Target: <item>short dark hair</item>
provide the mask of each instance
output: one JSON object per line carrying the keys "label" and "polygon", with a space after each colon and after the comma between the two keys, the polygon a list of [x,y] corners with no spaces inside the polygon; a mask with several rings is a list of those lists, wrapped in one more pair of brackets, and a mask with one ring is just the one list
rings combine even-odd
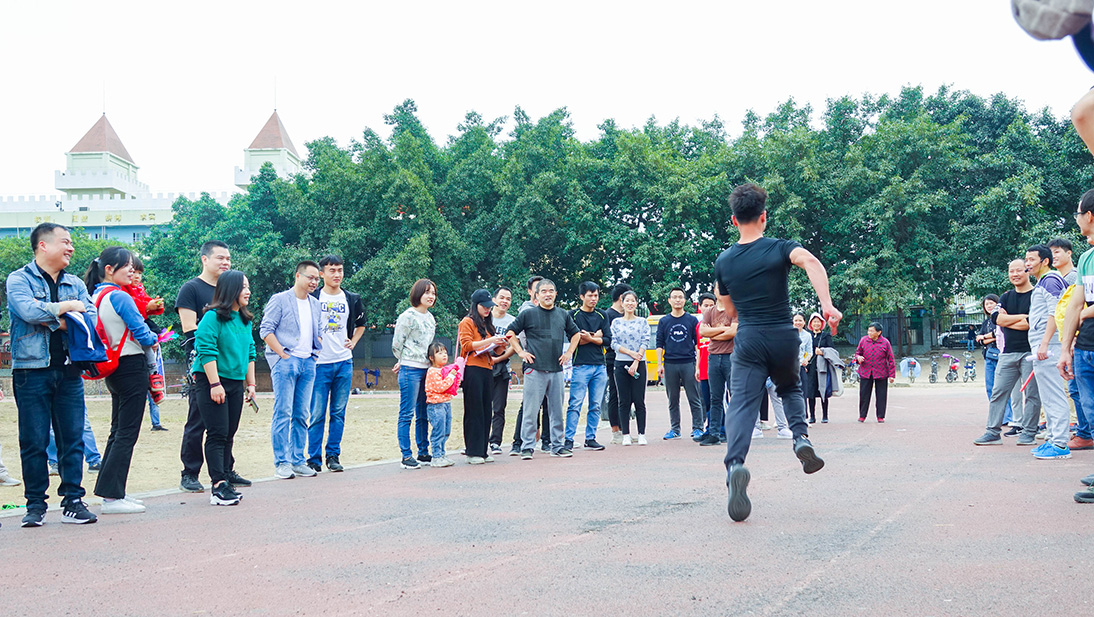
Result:
{"label": "short dark hair", "polygon": [[38,224],[31,233],[30,238],[32,252],[36,252],[38,243],[52,238],[53,235],[57,229],[70,230],[65,226],[57,223],[49,222]]}
{"label": "short dark hair", "polygon": [[1090,189],[1084,193],[1081,197],[1079,205],[1079,211],[1083,213],[1094,212],[1094,189]]}
{"label": "short dark hair", "polygon": [[202,244],[200,248],[200,255],[206,257],[211,256],[214,249],[217,248],[221,248],[229,250],[228,244],[218,240],[211,240]]}
{"label": "short dark hair", "polygon": [[600,287],[596,283],[589,281],[585,281],[580,284],[578,288],[578,295],[583,296],[590,292],[599,292]]}
{"label": "short dark hair", "polygon": [[536,284],[535,290],[537,294],[544,285],[549,285],[553,287],[557,290],[557,285],[551,280],[546,278],[540,277],[540,280]]}
{"label": "short dark hair", "polygon": [[883,330],[882,325],[878,322],[874,321],[876,322],[872,322],[868,325],[868,329],[871,328],[875,330],[880,333],[884,331]]}
{"label": "short dark hair", "polygon": [[317,263],[311,260],[303,260],[297,264],[295,271],[297,274],[301,273],[309,267],[313,267],[317,270],[322,270]]}
{"label": "short dark hair", "polygon": [[698,301],[700,306],[704,300],[709,300],[717,304],[717,299],[713,294],[708,292],[704,292],[699,295]]}
{"label": "short dark hair", "polygon": [[131,257],[132,261],[132,267],[135,272],[143,273],[145,269],[143,263],[136,253],[132,253]]}
{"label": "short dark hair", "polygon": [[1033,252],[1037,253],[1041,261],[1048,260],[1051,266],[1052,258],[1051,248],[1043,244],[1038,244],[1032,246],[1027,249],[1027,253]]}
{"label": "short dark hair", "polygon": [[413,307],[420,306],[422,298],[431,286],[436,292],[436,285],[429,279],[423,278],[416,281],[413,285],[410,292],[410,302]]}
{"label": "short dark hair", "polygon": [[332,254],[323,257],[318,263],[319,269],[321,270],[327,266],[330,265],[334,266],[343,265],[343,261],[341,257]]}
{"label": "short dark hair", "polygon": [[629,291],[632,291],[632,287],[625,283],[617,283],[613,288],[611,296],[613,302],[617,301],[621,298],[623,294]]}
{"label": "short dark hair", "polygon": [[1051,249],[1054,248],[1060,248],[1065,251],[1069,252],[1073,252],[1073,243],[1065,238],[1057,238],[1050,241],[1047,246]]}
{"label": "short dark hair", "polygon": [[506,291],[510,293],[510,296],[512,296],[512,291],[509,287],[505,286],[499,286],[494,292],[492,297],[497,297],[500,292],[502,291]]}
{"label": "short dark hair", "polygon": [[672,293],[676,291],[680,291],[682,295],[686,297],[686,293],[682,287],[678,286],[675,286],[670,289],[669,295],[671,296]]}
{"label": "short dark hair", "polygon": [[527,284],[527,289],[534,290],[536,284],[543,279],[543,276],[536,275],[529,278]]}
{"label": "short dark hair", "polygon": [[732,212],[738,223],[746,224],[758,220],[765,211],[767,192],[761,187],[753,183],[746,183],[736,187],[732,192],[729,198],[729,202]]}

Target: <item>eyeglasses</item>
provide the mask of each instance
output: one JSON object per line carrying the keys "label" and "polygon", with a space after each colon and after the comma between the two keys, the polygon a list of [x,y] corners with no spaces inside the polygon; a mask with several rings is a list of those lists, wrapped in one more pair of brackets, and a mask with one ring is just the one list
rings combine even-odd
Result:
{"label": "eyeglasses", "polygon": [[1080,218],[1083,214],[1087,214],[1089,212],[1077,211],[1073,213],[1073,217],[1076,219]]}
{"label": "eyeglasses", "polygon": [[310,276],[304,275],[303,278],[310,282],[317,282],[322,278],[319,276]]}

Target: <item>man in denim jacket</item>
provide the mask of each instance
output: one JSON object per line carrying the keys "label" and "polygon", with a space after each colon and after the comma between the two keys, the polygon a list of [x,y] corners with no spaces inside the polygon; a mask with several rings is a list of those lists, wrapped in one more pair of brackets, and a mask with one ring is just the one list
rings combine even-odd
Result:
{"label": "man in denim jacket", "polygon": [[89,313],[94,317],[95,309],[82,280],[66,272],[73,253],[71,234],[65,226],[43,222],[32,231],[30,238],[35,260],[8,275],[6,286],[11,322],[12,381],[18,412],[20,450],[28,511],[23,520],[24,528],[43,525],[49,481],[46,453],[51,423],[55,428],[61,482],[58,492],[62,500],[62,523],[95,523],[96,518],[81,500],[85,493],[82,485],[84,406],[84,386],[79,370],[68,362],[64,331],[67,327],[63,315],[68,312]]}
{"label": "man in denim jacket", "polygon": [[289,480],[297,475],[307,477],[315,476],[316,472],[305,464],[304,453],[310,416],[312,394],[316,371],[316,360],[321,348],[319,322],[320,312],[319,301],[310,294],[317,288],[320,277],[318,264],[310,260],[298,263],[293,287],[271,297],[264,310],[260,328],[260,336],[266,343],[265,356],[270,366],[274,397],[274,407],[271,423],[271,439],[274,455],[276,477]]}

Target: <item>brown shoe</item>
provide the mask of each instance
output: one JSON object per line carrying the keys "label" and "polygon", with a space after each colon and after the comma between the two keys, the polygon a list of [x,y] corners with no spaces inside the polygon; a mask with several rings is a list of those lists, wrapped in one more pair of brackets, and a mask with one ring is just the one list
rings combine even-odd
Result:
{"label": "brown shoe", "polygon": [[1072,436],[1068,443],[1068,448],[1072,450],[1094,450],[1094,440],[1090,439],[1084,439],[1077,436]]}

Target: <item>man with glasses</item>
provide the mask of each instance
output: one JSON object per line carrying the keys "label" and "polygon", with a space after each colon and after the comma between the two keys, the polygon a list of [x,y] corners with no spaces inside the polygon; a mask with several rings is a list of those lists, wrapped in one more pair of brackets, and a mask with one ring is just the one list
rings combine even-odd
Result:
{"label": "man with glasses", "polygon": [[293,287],[272,297],[265,307],[259,333],[267,345],[265,355],[270,366],[274,397],[274,406],[271,424],[271,439],[274,455],[275,473],[278,478],[290,479],[298,475],[311,478],[317,472],[305,464],[305,447],[310,414],[312,393],[316,372],[316,360],[321,350],[319,317],[320,313],[319,301],[310,294],[317,289],[320,278],[319,265],[313,261],[302,261],[297,265]]}

